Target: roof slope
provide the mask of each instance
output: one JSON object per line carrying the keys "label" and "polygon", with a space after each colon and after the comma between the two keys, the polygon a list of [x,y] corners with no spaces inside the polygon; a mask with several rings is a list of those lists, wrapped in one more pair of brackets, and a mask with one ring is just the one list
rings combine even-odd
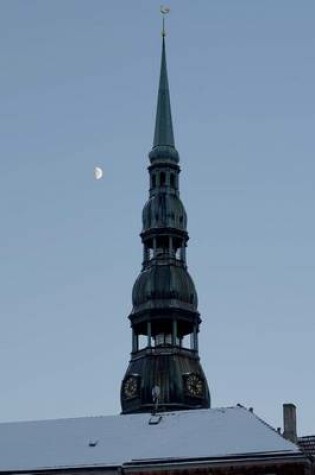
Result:
{"label": "roof slope", "polygon": [[118,466],[131,461],[143,461],[167,459],[183,459],[221,457],[262,453],[287,453],[292,455],[301,453],[297,446],[285,440],[276,432],[252,413],[241,407],[210,409],[163,413],[161,421],[155,425],[149,425],[151,414],[137,414],[26,422],[4,423],[0,424],[0,471],[7,471],[85,467],[101,467]]}

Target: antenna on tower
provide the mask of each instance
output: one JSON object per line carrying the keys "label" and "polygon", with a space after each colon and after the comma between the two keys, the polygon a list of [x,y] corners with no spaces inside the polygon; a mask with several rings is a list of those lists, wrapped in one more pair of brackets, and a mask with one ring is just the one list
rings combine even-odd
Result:
{"label": "antenna on tower", "polygon": [[163,15],[162,30],[162,36],[164,37],[166,36],[165,25],[165,15],[169,13],[170,12],[170,8],[166,6],[162,5],[161,4],[160,11]]}

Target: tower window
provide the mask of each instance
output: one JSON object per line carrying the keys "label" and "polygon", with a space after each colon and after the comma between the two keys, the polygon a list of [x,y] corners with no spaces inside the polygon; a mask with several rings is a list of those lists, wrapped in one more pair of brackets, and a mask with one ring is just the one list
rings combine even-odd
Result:
{"label": "tower window", "polygon": [[147,336],[145,335],[140,334],[138,337],[138,346],[139,350],[143,349],[147,347]]}
{"label": "tower window", "polygon": [[156,174],[152,175],[152,180],[151,184],[152,188],[155,188],[156,186],[156,175],[154,175]]}
{"label": "tower window", "polygon": [[191,349],[191,347],[190,343],[191,343],[190,339],[190,335],[184,335],[181,340],[181,346],[184,348]]}
{"label": "tower window", "polygon": [[171,346],[172,344],[172,335],[170,334],[166,334],[160,333],[162,334],[157,334],[154,339],[155,341],[155,346]]}
{"label": "tower window", "polygon": [[166,181],[166,177],[165,172],[161,172],[160,175],[160,186],[165,186]]}

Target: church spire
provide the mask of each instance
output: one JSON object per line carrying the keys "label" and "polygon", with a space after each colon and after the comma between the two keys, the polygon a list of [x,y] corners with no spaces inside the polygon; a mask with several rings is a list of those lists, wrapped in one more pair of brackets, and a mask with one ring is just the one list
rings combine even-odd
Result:
{"label": "church spire", "polygon": [[163,29],[162,38],[162,49],[161,64],[157,107],[155,129],[153,145],[153,148],[159,146],[166,146],[175,147],[173,128],[172,121],[170,98],[166,58],[165,37],[165,33]]}
{"label": "church spire", "polygon": [[168,78],[166,55],[166,45],[165,38],[166,34],[165,29],[165,14],[169,13],[169,8],[165,7],[161,7],[161,12],[163,16],[162,43],[162,48],[160,74],[159,83],[155,127],[154,133],[153,146],[149,156],[151,163],[161,159],[177,163],[179,160],[179,155],[175,147],[171,108],[169,85]]}
{"label": "church spire", "polygon": [[[132,345],[131,358],[121,386],[121,397],[122,413],[127,413],[205,408],[210,407],[210,395],[206,378],[202,369],[199,356],[198,339],[201,320],[198,310],[198,298],[193,280],[187,269],[186,251],[188,240],[186,211],[180,198],[179,181],[180,170],[178,153],[175,147],[171,113],[165,49],[165,31],[163,22],[162,52],[156,121],[153,147],[149,155],[151,164],[148,168],[149,174],[149,195],[142,212],[142,231],[140,235],[143,247],[142,268],[134,284],[132,294],[132,310],[129,316],[132,330]],[[161,13],[167,13],[166,6]]]}

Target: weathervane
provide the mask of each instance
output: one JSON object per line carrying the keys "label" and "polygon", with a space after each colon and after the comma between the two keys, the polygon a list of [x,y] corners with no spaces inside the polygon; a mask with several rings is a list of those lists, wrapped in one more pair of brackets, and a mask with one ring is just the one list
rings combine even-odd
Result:
{"label": "weathervane", "polygon": [[169,13],[170,12],[170,8],[166,6],[162,5],[160,8],[160,12],[161,12],[163,16],[162,31],[162,36],[164,37],[166,36],[165,25],[165,15]]}

